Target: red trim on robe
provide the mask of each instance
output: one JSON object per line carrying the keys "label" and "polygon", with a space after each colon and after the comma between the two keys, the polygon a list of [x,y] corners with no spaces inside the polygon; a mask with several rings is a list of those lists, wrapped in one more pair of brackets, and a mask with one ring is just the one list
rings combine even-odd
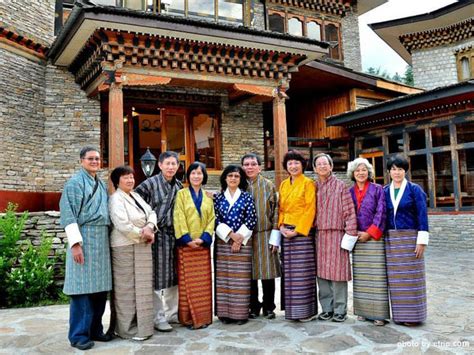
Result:
{"label": "red trim on robe", "polygon": [[377,240],[379,240],[383,234],[383,231],[379,229],[376,225],[372,224],[367,230],[366,232],[372,237]]}

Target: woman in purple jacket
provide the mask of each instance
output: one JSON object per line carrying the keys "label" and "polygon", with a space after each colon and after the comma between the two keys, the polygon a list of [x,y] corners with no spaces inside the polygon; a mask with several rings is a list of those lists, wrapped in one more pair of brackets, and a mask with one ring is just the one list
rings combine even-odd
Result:
{"label": "woman in purple jacket", "polygon": [[383,326],[390,317],[390,313],[385,256],[385,244],[383,238],[386,216],[385,195],[382,186],[372,182],[374,174],[373,168],[367,159],[358,158],[348,164],[348,177],[356,183],[350,190],[356,210],[358,229],[358,239],[353,251],[353,291],[354,313],[362,321],[371,321],[377,326]]}

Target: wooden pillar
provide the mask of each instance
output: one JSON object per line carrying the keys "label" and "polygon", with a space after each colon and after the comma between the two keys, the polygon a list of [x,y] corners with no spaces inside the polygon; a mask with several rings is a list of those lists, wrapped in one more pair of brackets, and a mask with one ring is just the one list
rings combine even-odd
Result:
{"label": "wooden pillar", "polygon": [[124,114],[123,105],[123,91],[120,82],[116,81],[110,85],[109,94],[108,132],[109,141],[108,144],[108,148],[109,152],[108,156],[109,162],[108,160],[109,171],[112,171],[116,167],[124,164],[124,139],[123,118]]}
{"label": "wooden pillar", "polygon": [[274,146],[275,177],[275,183],[277,190],[279,187],[281,182],[287,177],[287,173],[285,169],[283,169],[282,163],[284,155],[288,152],[288,144],[287,127],[286,116],[285,99],[289,97],[283,92],[278,92],[277,96],[273,100],[273,124]]}

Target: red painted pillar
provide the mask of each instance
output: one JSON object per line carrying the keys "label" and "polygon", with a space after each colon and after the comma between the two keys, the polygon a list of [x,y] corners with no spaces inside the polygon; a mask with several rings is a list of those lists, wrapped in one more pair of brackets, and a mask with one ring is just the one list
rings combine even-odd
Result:
{"label": "red painted pillar", "polygon": [[123,93],[122,88],[119,82],[116,82],[111,84],[109,91],[109,101],[108,124],[108,139],[109,137],[108,148],[109,152],[108,156],[109,162],[108,160],[109,171],[112,171],[116,167],[124,164],[124,146],[123,111]]}
{"label": "red painted pillar", "polygon": [[285,169],[283,169],[282,163],[284,155],[288,152],[288,141],[287,130],[286,113],[285,100],[288,96],[284,93],[280,91],[273,100],[273,125],[274,147],[275,176],[275,184],[278,190],[281,182],[287,177],[287,173]]}

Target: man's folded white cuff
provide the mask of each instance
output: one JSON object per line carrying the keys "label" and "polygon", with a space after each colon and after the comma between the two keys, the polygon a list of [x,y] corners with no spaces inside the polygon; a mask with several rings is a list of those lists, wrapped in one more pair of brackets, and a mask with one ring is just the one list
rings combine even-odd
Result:
{"label": "man's folded white cuff", "polygon": [[245,226],[247,225],[243,224],[242,225],[236,233],[241,234],[244,238],[243,242],[241,243],[245,246],[252,235],[252,230],[250,230]]}
{"label": "man's folded white cuff", "polygon": [[341,244],[341,248],[346,250],[350,252],[352,251],[358,239],[358,236],[353,236],[346,233],[345,233],[342,239]]}
{"label": "man's folded white cuff", "polygon": [[429,241],[429,232],[425,231],[418,231],[417,237],[417,241],[416,244],[427,245],[428,245]]}
{"label": "man's folded white cuff", "polygon": [[216,231],[217,236],[225,242],[227,243],[230,239],[230,234],[232,231],[232,230],[229,226],[224,223],[221,223],[217,226]]}
{"label": "man's folded white cuff", "polygon": [[281,232],[278,230],[275,229],[271,231],[270,239],[269,240],[269,244],[275,246],[280,247],[281,245]]}
{"label": "man's folded white cuff", "polygon": [[73,223],[71,224],[70,224],[65,227],[65,231],[67,236],[68,243],[68,247],[70,248],[79,242],[81,246],[82,245],[83,239],[79,229],[79,227],[77,223]]}

